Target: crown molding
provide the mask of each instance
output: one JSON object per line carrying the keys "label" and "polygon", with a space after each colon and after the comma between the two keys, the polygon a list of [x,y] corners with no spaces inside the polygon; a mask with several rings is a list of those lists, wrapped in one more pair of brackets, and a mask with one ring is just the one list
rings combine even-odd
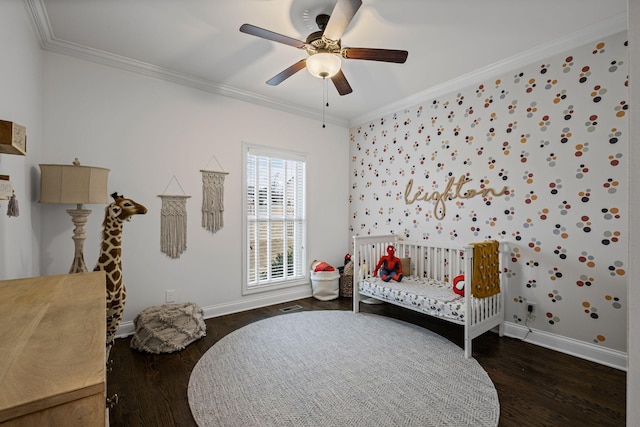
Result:
{"label": "crown molding", "polygon": [[[42,0],[25,0],[26,6],[31,16],[41,48],[46,51],[67,55],[189,87],[309,118],[320,121],[324,120],[321,113],[301,106],[286,103],[220,83],[214,82],[128,58],[64,41],[55,38]],[[344,127],[352,127],[375,119],[416,104],[481,82],[500,73],[504,73],[566,51],[602,37],[606,37],[627,30],[627,14],[621,14],[560,38],[450,80],[349,120],[328,115],[324,118],[325,122]]]}
{"label": "crown molding", "polygon": [[400,100],[350,120],[349,127],[360,125],[403,109],[466,87],[481,83],[498,74],[507,72],[565,52],[570,49],[578,47],[601,38],[610,36],[627,30],[627,14],[621,14],[555,40],[540,45],[490,65],[486,66]]}
{"label": "crown molding", "polygon": [[[228,97],[320,121],[324,120],[321,113],[301,106],[285,103],[260,95],[246,91],[230,86],[189,75],[110,53],[57,39],[53,34],[44,5],[42,0],[25,0],[27,7],[32,19],[41,48],[46,51],[75,57],[92,62],[151,77],[177,84]],[[348,121],[334,116],[325,115],[324,122],[348,128]]]}
{"label": "crown molding", "polygon": [[31,21],[34,27],[39,45],[44,49],[47,40],[51,38],[52,33],[45,7],[41,0],[25,0],[25,6],[31,18]]}

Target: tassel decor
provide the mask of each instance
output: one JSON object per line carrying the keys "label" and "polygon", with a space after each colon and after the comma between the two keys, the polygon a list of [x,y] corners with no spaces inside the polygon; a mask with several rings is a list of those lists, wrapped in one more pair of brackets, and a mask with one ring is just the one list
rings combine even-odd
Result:
{"label": "tassel decor", "polygon": [[10,217],[18,217],[19,215],[19,207],[17,199],[14,192],[10,198],[8,205],[7,214]]}

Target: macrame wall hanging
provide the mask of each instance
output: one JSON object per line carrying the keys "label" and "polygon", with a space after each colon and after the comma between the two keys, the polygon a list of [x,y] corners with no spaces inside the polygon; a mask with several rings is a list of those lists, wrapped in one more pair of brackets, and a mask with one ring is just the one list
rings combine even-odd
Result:
{"label": "macrame wall hanging", "polygon": [[[223,216],[224,210],[224,182],[225,176],[229,173],[222,171],[201,170],[203,182],[202,215],[202,227],[214,233],[221,229],[224,224]],[[214,158],[222,170],[222,166],[214,155],[209,162]]]}
{"label": "macrame wall hanging", "polygon": [[173,259],[178,258],[187,249],[187,223],[186,202],[191,196],[185,195],[181,185],[174,175],[167,186],[164,191],[165,192],[174,179],[182,191],[184,195],[166,195],[168,194],[157,195],[162,199],[161,218],[161,251]]}

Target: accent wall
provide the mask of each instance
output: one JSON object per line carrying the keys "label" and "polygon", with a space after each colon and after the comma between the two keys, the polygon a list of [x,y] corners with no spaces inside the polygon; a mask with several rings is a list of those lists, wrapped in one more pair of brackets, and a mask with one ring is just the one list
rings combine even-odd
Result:
{"label": "accent wall", "polygon": [[[627,350],[628,194],[628,75],[626,31],[504,73],[482,82],[399,110],[350,128],[350,227],[354,235],[396,234],[408,240],[452,241],[463,243],[493,239],[508,243],[506,320],[523,332],[534,331],[621,353]],[[526,319],[525,302],[536,302],[534,319]]]}

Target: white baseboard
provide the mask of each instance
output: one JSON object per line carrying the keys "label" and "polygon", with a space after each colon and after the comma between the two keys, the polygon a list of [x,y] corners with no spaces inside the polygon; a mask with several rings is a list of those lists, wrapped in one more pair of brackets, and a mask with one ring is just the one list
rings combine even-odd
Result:
{"label": "white baseboard", "polygon": [[[204,318],[207,319],[224,315],[235,313],[286,302],[311,297],[312,293],[310,286],[298,288],[283,292],[256,294],[238,301],[205,307],[202,307],[204,312]],[[122,338],[134,334],[135,330],[133,321],[125,321],[120,324],[116,338]]]}
{"label": "white baseboard", "polygon": [[203,307],[205,319],[226,315],[258,308],[287,302],[307,298],[313,296],[310,287],[307,288],[294,290],[284,293],[279,293],[276,295],[265,295],[257,298],[245,299],[229,303]]}
{"label": "white baseboard", "polygon": [[[505,322],[505,335],[512,338],[522,339],[526,342],[597,363],[627,372],[628,358],[627,353],[601,347],[596,345],[532,328],[530,333],[528,328],[522,325],[511,322]],[[203,307],[205,319],[231,314],[271,305],[279,304],[313,296],[309,288],[303,289],[294,289],[288,292],[271,295],[263,294],[259,296],[223,304]],[[132,335],[135,331],[134,326],[132,321],[121,322],[116,338],[120,338]]]}
{"label": "white baseboard", "polygon": [[596,345],[532,328],[531,331],[525,326],[511,322],[505,322],[505,335],[517,339],[522,339],[526,342],[553,350],[597,363],[617,369],[627,371],[628,358],[627,353],[615,350],[604,348]]}
{"label": "white baseboard", "polygon": [[133,334],[135,332],[134,328],[133,323],[132,321],[124,321],[120,323],[120,325],[118,331],[116,335],[116,338],[123,338]]}

